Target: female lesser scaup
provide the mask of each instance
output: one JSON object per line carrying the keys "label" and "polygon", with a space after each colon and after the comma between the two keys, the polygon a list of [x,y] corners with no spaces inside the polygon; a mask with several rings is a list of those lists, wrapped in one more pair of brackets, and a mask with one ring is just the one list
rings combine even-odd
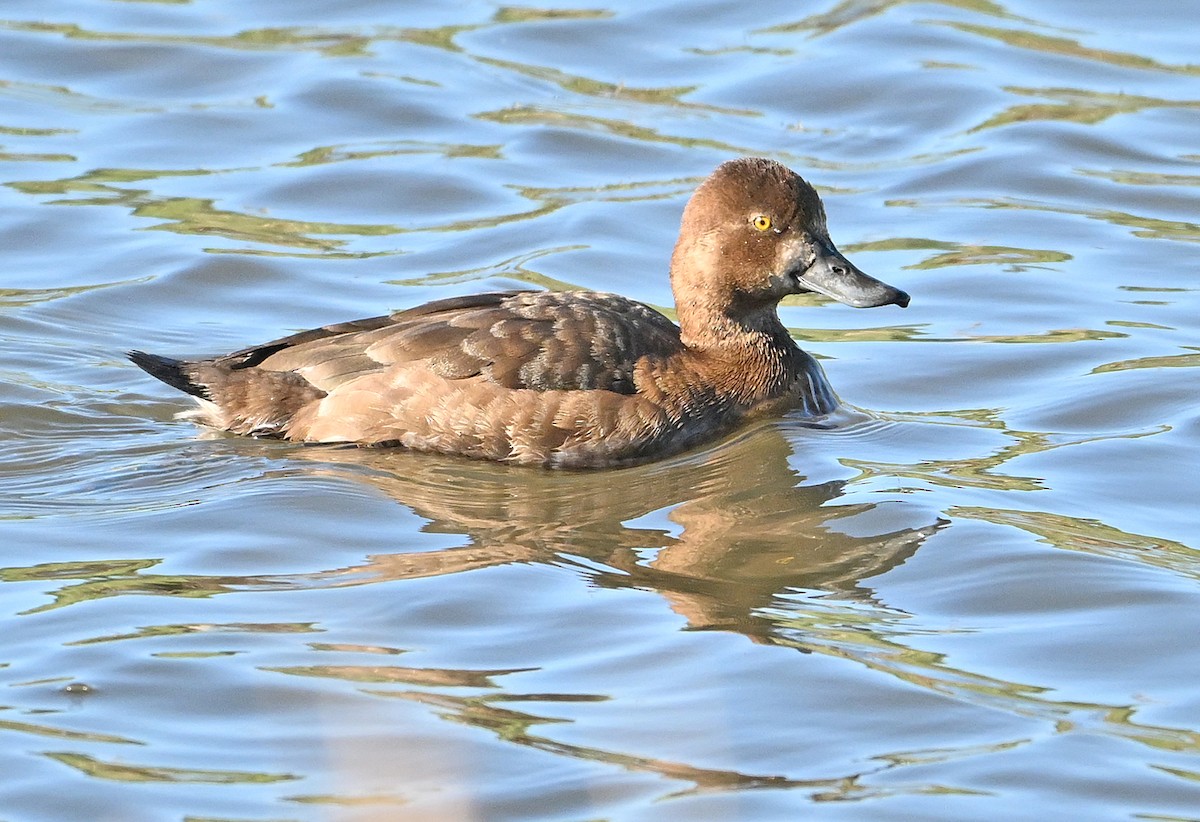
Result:
{"label": "female lesser scaup", "polygon": [[326,326],[210,360],[179,361],[134,350],[129,359],[153,376],[198,398],[201,408],[187,415],[205,424],[236,433],[298,441],[389,445],[529,465],[582,468],[622,465],[665,456],[722,434],[748,418],[800,409],[811,415],[828,414],[838,402],[819,364],[796,345],[777,316],[778,302],[786,295],[815,291],[853,306],[909,305],[909,295],[862,273],[838,252],[828,235],[823,207],[815,189],[788,168],[767,159],[744,158],[723,163],[697,190],[685,208],[670,273],[680,326],[651,308],[617,295],[589,292],[507,292],[444,299],[386,316]]}

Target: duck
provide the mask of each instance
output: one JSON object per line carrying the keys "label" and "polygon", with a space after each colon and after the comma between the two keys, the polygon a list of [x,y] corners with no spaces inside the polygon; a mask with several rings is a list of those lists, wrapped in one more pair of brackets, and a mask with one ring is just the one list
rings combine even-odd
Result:
{"label": "duck", "polygon": [[799,348],[777,315],[783,297],[813,292],[854,307],[909,306],[909,294],[860,271],[830,241],[823,204],[815,189],[791,168],[770,159],[745,157],[722,162],[696,189],[685,206],[669,270],[678,324],[648,305],[609,292],[520,290],[450,297],[378,317],[326,325],[210,359],[182,360],[134,350],[126,356],[149,375],[196,398],[198,408],[178,416],[233,434],[300,442],[394,447],[522,465],[564,469],[611,468],[656,460],[717,440],[752,420],[794,413],[817,419],[831,414],[840,404],[818,361]]}

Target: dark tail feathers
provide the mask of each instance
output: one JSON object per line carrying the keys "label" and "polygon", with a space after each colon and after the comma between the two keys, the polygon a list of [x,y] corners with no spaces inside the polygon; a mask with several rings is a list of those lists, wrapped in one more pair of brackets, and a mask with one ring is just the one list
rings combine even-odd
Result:
{"label": "dark tail feathers", "polygon": [[177,389],[202,399],[211,399],[205,387],[194,382],[186,370],[187,362],[135,350],[127,353],[127,357],[137,366],[152,376]]}

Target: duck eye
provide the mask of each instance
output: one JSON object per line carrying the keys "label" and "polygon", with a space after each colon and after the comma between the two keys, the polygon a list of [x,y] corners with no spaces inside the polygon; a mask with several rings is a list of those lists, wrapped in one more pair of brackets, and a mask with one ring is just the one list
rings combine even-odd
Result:
{"label": "duck eye", "polygon": [[755,215],[751,221],[752,225],[759,231],[766,231],[771,228],[772,224],[770,217],[763,215]]}

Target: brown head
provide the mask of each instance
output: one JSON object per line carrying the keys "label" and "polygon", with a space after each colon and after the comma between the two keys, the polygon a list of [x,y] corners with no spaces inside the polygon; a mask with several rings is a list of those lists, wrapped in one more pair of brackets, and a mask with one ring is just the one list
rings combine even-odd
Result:
{"label": "brown head", "polygon": [[698,188],[684,210],[680,236],[672,260],[671,281],[686,340],[720,319],[754,327],[772,315],[781,297],[814,291],[858,308],[894,304],[907,307],[909,295],[861,272],[836,249],[828,234],[824,208],[815,190],[795,172],[776,162],[761,158],[743,158],[722,163]]}

